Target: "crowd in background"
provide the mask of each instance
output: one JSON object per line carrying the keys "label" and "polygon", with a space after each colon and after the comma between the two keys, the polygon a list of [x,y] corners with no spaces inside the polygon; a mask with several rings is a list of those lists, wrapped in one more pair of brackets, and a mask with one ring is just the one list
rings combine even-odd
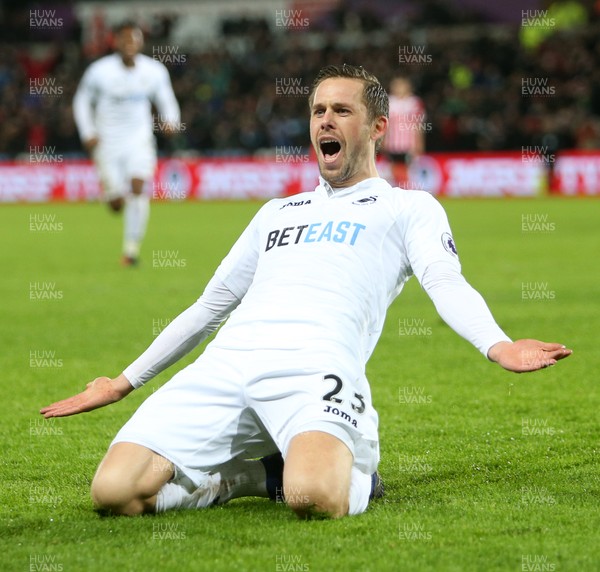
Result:
{"label": "crowd in background", "polygon": [[[182,111],[182,130],[168,140],[158,131],[159,148],[166,153],[191,152],[207,156],[247,155],[281,146],[309,147],[307,92],[317,72],[324,64],[348,62],[365,66],[387,86],[396,74],[408,74],[426,109],[426,147],[427,151],[520,150],[524,146],[544,145],[551,150],[600,148],[600,36],[597,15],[591,11],[567,30],[552,29],[536,42],[525,43],[521,26],[487,26],[473,15],[452,25],[426,27],[427,21],[404,22],[402,27],[379,19],[373,14],[351,14],[338,11],[329,15],[320,30],[318,21],[306,29],[276,30],[268,20],[224,20],[219,41],[206,51],[193,51],[184,45],[175,45],[179,58],[166,64]],[[3,22],[0,37],[0,158],[9,159],[28,153],[32,147],[51,147],[57,154],[84,155],[72,116],[72,98],[85,68],[96,58],[110,52],[110,31],[83,39],[81,22],[67,17],[58,36],[27,28],[27,22]],[[173,46],[172,31],[177,21],[167,14],[143,26],[146,37],[145,53],[152,56],[155,46]],[[522,89],[535,84],[545,89]]]}

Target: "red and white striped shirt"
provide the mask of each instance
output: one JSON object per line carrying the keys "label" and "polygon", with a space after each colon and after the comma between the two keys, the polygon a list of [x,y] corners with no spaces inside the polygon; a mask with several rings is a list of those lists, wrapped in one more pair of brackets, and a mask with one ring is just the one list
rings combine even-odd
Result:
{"label": "red and white striped shirt", "polygon": [[389,101],[389,124],[387,133],[385,137],[384,148],[388,153],[413,153],[418,150],[418,143],[426,127],[425,121],[426,117],[424,105],[421,99],[415,95],[411,95],[407,97],[400,98],[390,94]]}

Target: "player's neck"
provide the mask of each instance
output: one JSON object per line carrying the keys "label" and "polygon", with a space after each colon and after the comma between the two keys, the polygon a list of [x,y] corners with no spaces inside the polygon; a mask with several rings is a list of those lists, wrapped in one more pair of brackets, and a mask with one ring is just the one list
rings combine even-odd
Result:
{"label": "player's neck", "polygon": [[323,177],[329,184],[336,191],[354,186],[365,180],[379,176],[376,166],[373,161],[367,168],[355,173],[349,178],[342,180],[335,180],[330,181]]}
{"label": "player's neck", "polygon": [[134,67],[135,65],[135,56],[127,56],[121,55],[121,59],[123,63],[126,67]]}

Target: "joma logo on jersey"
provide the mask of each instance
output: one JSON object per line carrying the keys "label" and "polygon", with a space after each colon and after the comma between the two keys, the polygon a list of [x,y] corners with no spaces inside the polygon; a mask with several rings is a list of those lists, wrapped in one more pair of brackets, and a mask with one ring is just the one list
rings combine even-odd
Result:
{"label": "joma logo on jersey", "polygon": [[344,420],[352,424],[353,427],[357,428],[357,420],[352,418],[350,415],[336,407],[330,406],[331,405],[326,405],[323,411],[325,412],[329,412],[340,417]]}
{"label": "joma logo on jersey", "polygon": [[307,205],[311,203],[311,199],[304,201],[305,200],[293,202],[294,201],[292,201],[285,204],[280,208],[280,210],[291,206],[293,207],[298,206]]}
{"label": "joma logo on jersey", "polygon": [[336,224],[333,220],[325,223],[320,222],[273,230],[268,234],[265,252],[276,246],[278,247],[285,246],[302,242],[306,243],[327,242],[347,243],[353,246],[362,230],[366,229],[365,225],[348,221],[341,221]]}

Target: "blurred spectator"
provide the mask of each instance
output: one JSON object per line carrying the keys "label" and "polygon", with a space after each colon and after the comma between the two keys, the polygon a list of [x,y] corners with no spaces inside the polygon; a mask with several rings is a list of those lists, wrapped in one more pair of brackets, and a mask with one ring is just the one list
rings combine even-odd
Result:
{"label": "blurred spectator", "polygon": [[413,93],[411,81],[407,76],[397,76],[391,80],[389,95],[389,124],[387,133],[384,140],[383,148],[392,165],[392,176],[400,188],[409,188],[408,169],[413,159],[423,154],[425,147],[425,133],[427,126],[425,110],[422,100]]}

